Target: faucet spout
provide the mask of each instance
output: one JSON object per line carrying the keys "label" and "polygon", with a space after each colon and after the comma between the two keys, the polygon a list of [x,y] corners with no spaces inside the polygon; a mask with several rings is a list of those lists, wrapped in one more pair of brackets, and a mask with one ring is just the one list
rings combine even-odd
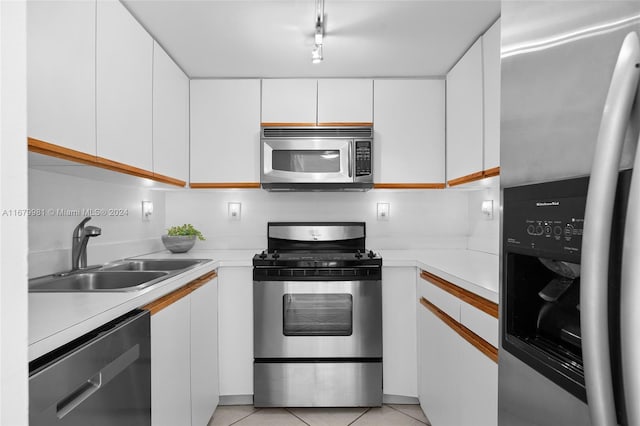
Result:
{"label": "faucet spout", "polygon": [[93,226],[84,226],[92,217],[85,217],[76,227],[73,232],[72,239],[72,263],[71,270],[74,271],[79,269],[83,269],[87,267],[87,254],[86,249],[89,238],[101,235],[101,228]]}

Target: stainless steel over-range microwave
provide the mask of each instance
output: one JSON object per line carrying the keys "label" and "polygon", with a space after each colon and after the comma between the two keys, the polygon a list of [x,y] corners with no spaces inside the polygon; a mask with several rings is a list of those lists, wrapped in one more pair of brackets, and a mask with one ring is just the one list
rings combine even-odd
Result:
{"label": "stainless steel over-range microwave", "polygon": [[264,189],[272,191],[330,191],[367,190],[373,188],[373,130],[372,126],[354,127],[326,127],[261,127],[261,184]]}

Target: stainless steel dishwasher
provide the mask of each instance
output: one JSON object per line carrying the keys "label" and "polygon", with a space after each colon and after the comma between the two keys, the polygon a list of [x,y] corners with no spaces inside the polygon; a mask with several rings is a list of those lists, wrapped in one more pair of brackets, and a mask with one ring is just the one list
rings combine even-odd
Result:
{"label": "stainless steel dishwasher", "polygon": [[149,311],[135,310],[102,326],[74,341],[30,363],[29,394],[29,422],[30,426],[49,425],[84,425],[100,426],[113,425],[151,425],[150,334],[150,320]]}

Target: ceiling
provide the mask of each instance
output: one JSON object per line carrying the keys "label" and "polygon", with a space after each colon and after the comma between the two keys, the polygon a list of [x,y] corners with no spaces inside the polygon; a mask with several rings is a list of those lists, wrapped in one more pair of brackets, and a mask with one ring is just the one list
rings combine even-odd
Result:
{"label": "ceiling", "polygon": [[264,77],[437,77],[445,75],[466,50],[500,15],[500,1],[424,0],[325,0],[324,62],[311,64],[315,16],[315,0],[198,0],[123,0],[125,5],[191,78]]}

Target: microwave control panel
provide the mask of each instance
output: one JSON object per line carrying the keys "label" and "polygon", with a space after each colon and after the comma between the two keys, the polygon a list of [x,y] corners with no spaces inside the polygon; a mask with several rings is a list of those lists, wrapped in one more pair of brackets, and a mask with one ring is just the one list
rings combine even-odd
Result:
{"label": "microwave control panel", "polygon": [[359,140],[355,142],[355,177],[371,175],[372,171],[372,162],[371,141],[363,141]]}

